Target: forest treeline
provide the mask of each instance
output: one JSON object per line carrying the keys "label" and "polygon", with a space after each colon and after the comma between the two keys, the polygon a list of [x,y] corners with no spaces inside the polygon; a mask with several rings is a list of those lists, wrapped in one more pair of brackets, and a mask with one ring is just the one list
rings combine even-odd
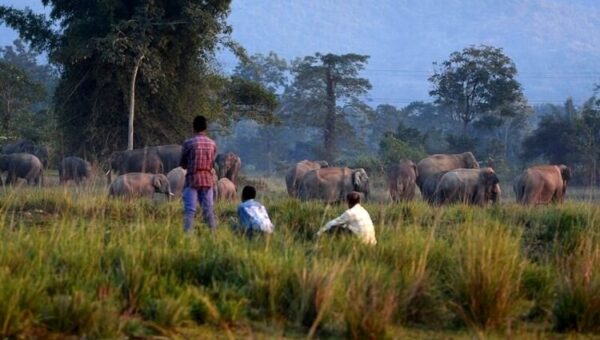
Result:
{"label": "forest treeline", "polygon": [[[592,184],[597,182],[600,135],[600,105],[594,88],[590,88],[590,99],[579,106],[566,96],[564,105],[546,104],[530,105],[518,80],[518,67],[502,49],[492,46],[467,46],[459,51],[450,51],[447,60],[432,62],[434,71],[427,81],[431,84],[430,102],[415,101],[403,107],[382,103],[375,106],[368,98],[372,85],[362,72],[369,63],[368,55],[319,53],[287,60],[273,53],[250,55],[230,37],[232,29],[227,22],[231,2],[188,0],[139,2],[111,1],[78,2],[62,0],[47,0],[50,16],[0,5],[0,22],[17,29],[21,39],[0,50],[0,144],[25,138],[48,147],[55,159],[68,154],[99,161],[112,151],[126,148],[128,144],[128,119],[134,117],[134,147],[180,142],[189,132],[189,124],[195,114],[204,114],[212,121],[211,132],[219,141],[221,151],[231,150],[241,155],[246,171],[276,172],[301,159],[324,159],[338,164],[357,165],[376,171],[403,158],[417,160],[428,154],[473,151],[477,158],[508,177],[529,164],[546,162],[567,164],[577,173],[580,184]],[[240,62],[229,75],[220,68],[215,56],[220,49],[230,49]]]}

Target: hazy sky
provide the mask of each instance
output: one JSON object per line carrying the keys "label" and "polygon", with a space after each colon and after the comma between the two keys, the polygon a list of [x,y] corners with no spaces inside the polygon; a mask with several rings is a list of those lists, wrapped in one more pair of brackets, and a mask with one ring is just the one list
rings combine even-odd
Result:
{"label": "hazy sky", "polygon": [[[450,53],[472,44],[490,44],[502,48],[516,63],[525,93],[532,104],[544,102],[562,103],[567,96],[573,96],[578,104],[593,94],[594,83],[600,82],[600,1],[592,0],[413,0],[234,0],[229,21],[234,30],[233,37],[251,53],[267,53],[271,50],[288,59],[320,52],[347,53],[351,52],[370,55],[371,59],[363,75],[371,80],[373,88],[369,96],[376,103],[387,103],[402,106],[413,100],[428,100],[429,85],[427,79],[432,70],[432,62],[445,60]],[[39,0],[0,0],[4,4],[9,4],[19,7],[29,6],[37,11],[45,10]],[[0,31],[0,45],[8,44],[17,36],[12,30],[3,27]],[[230,69],[236,64],[230,55],[223,53],[219,57],[225,70]]]}

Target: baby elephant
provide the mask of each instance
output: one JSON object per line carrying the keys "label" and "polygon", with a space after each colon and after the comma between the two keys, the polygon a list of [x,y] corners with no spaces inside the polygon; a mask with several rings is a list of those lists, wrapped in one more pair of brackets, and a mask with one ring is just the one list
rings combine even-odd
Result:
{"label": "baby elephant", "polygon": [[119,176],[111,184],[109,190],[109,196],[114,197],[122,197],[129,198],[145,196],[146,197],[153,197],[155,193],[164,193],[169,199],[173,194],[167,177],[163,174],[135,173],[128,173]]}
{"label": "baby elephant", "polygon": [[231,201],[235,201],[236,199],[236,189],[235,185],[232,181],[225,177],[219,179],[217,185],[218,199],[220,200]]}
{"label": "baby elephant", "polygon": [[172,191],[175,196],[180,197],[182,194],[185,182],[186,170],[180,167],[177,167],[168,172],[167,177],[169,181],[170,185]]}
{"label": "baby elephant", "polygon": [[58,170],[59,174],[59,178],[60,184],[65,184],[67,181],[72,180],[78,185],[83,181],[90,178],[92,170],[90,163],[78,157],[65,157],[61,162]]}

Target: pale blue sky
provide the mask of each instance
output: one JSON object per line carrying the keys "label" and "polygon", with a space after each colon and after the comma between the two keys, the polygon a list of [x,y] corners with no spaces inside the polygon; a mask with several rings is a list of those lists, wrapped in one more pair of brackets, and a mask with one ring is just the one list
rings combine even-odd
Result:
{"label": "pale blue sky", "polygon": [[[378,0],[234,0],[229,21],[234,30],[233,37],[251,53],[267,53],[272,50],[286,59],[321,52],[369,54],[371,59],[364,76],[368,77],[374,85],[370,95],[374,103],[387,103],[402,106],[413,100],[427,100],[429,87],[427,79],[432,70],[432,61],[443,61],[451,52],[472,44],[490,44],[502,48],[515,62],[520,73],[519,78],[531,103],[549,102],[560,103],[568,96],[573,96],[578,104],[592,94],[595,83],[600,82],[600,1],[588,0],[502,0]],[[9,4],[19,7],[29,6],[38,12],[44,10],[40,0],[0,0],[4,4]],[[3,26],[0,30],[0,45],[9,44],[17,35]],[[236,63],[226,52],[219,55],[225,70],[229,69]]]}

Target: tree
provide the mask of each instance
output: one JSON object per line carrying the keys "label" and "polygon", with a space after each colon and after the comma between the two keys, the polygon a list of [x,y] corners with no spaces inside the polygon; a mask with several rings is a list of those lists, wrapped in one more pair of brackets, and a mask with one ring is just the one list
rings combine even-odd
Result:
{"label": "tree", "polygon": [[600,158],[600,100],[594,96],[586,101],[580,110],[575,109],[574,105],[569,105],[570,100],[568,98],[564,107],[542,116],[538,127],[523,141],[523,156],[526,160],[530,160],[541,157],[553,164],[566,164],[575,168],[575,172],[580,175],[574,178],[593,186],[598,180],[598,162]]}
{"label": "tree", "polygon": [[[275,109],[273,121],[265,121],[266,124],[259,125],[246,119],[239,122],[234,128],[236,133],[228,141],[229,147],[245,155],[245,163],[254,165],[256,170],[266,170],[269,174],[274,170],[274,163],[276,159],[283,159],[286,155],[287,150],[293,141],[288,124],[282,125],[283,121],[279,109]],[[289,70],[287,60],[280,58],[275,52],[271,52],[267,55],[259,54],[252,55],[247,59],[241,60],[234,70],[233,78],[257,83],[275,96],[280,97],[289,84]]]}
{"label": "tree", "polygon": [[468,125],[483,114],[493,114],[500,108],[523,97],[520,84],[514,79],[517,73],[516,67],[513,61],[503,53],[502,49],[483,45],[478,47],[472,46],[466,48],[459,52],[453,52],[448,59],[440,64],[434,62],[435,72],[429,79],[434,88],[429,94],[435,98],[435,103],[448,108],[452,117],[463,124],[463,136],[468,137]]}
{"label": "tree", "polygon": [[12,123],[19,115],[23,114],[32,109],[32,105],[43,98],[44,94],[44,90],[41,84],[33,82],[26,73],[25,71],[14,65],[3,60],[0,60],[0,131],[4,134],[14,137],[14,127]]}
{"label": "tree", "polygon": [[269,116],[276,103],[276,99],[254,84],[226,78],[215,72],[212,66],[215,50],[220,46],[228,47],[241,56],[244,51],[230,39],[231,28],[226,23],[230,2],[226,0],[158,0],[148,1],[100,0],[96,1],[42,0],[51,7],[50,19],[27,10],[20,11],[0,5],[0,20],[19,31],[22,38],[29,42],[33,48],[48,53],[49,60],[61,69],[61,76],[55,95],[55,107],[67,149],[71,152],[90,152],[96,154],[122,147],[131,135],[130,123],[135,112],[136,131],[135,142],[141,145],[178,142],[187,134],[193,116],[200,113],[221,124],[229,124],[239,116],[253,115],[259,119]]}
{"label": "tree", "polygon": [[344,105],[356,106],[355,104],[360,102],[358,96],[366,94],[371,89],[371,85],[368,79],[359,77],[359,73],[364,67],[370,56],[354,54],[347,54],[341,55],[317,53],[313,56],[308,56],[294,63],[292,72],[295,79],[284,95],[285,109],[287,114],[293,115],[304,124],[309,124],[322,130],[323,146],[323,155],[326,160],[333,161],[336,156],[336,145],[339,133],[337,125],[342,124],[345,119]]}
{"label": "tree", "polygon": [[275,52],[271,51],[267,56],[259,53],[251,56],[247,59],[242,60],[235,68],[233,74],[236,77],[261,84],[269,91],[276,94],[280,94],[286,89],[289,84],[289,69],[287,61],[284,59],[279,57]]}

